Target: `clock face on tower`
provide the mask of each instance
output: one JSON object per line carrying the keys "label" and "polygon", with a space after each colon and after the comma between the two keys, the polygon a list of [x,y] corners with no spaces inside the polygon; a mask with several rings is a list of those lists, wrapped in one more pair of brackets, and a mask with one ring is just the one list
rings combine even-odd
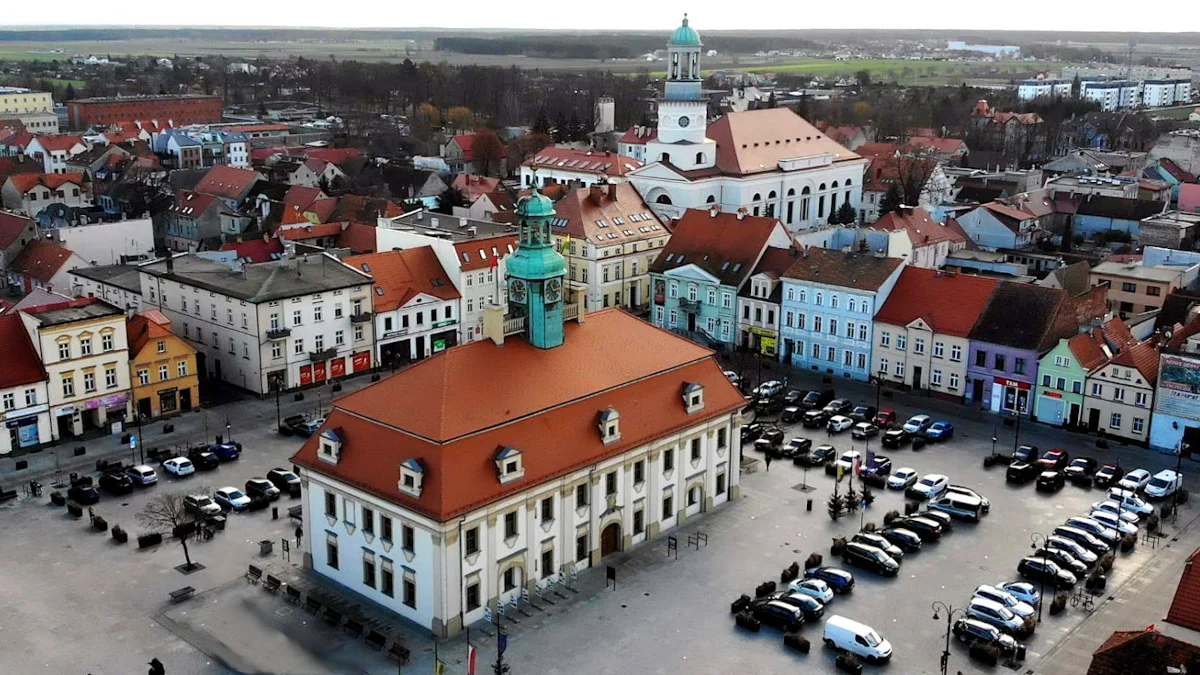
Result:
{"label": "clock face on tower", "polygon": [[552,304],[558,302],[561,298],[561,293],[562,289],[560,280],[552,278],[546,281],[544,291],[544,299],[546,304]]}
{"label": "clock face on tower", "polygon": [[682,128],[688,127],[690,123],[690,117],[686,116],[682,116],[678,118],[678,126]]}
{"label": "clock face on tower", "polygon": [[525,281],[521,279],[512,279],[510,283],[510,299],[516,303],[524,303],[526,300],[526,296],[527,290]]}

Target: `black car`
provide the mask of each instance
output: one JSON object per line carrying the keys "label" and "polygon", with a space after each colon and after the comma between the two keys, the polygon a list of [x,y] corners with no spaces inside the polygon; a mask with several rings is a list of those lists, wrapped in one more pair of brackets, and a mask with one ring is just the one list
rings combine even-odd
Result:
{"label": "black car", "polygon": [[944,530],[940,522],[919,516],[909,516],[897,519],[892,522],[893,526],[910,530],[916,533],[923,541],[928,542],[939,540]]}
{"label": "black car", "polygon": [[1071,572],[1078,578],[1083,576],[1087,573],[1089,566],[1062,549],[1047,549],[1043,548],[1035,551],[1030,557],[1041,559],[1043,558],[1054,562],[1061,568]]}
{"label": "black car", "polygon": [[284,418],[281,422],[278,428],[278,432],[283,435],[288,436],[294,435],[298,426],[304,422],[306,418],[301,413]]}
{"label": "black car", "polygon": [[808,392],[804,390],[791,389],[787,391],[783,398],[784,404],[788,406],[798,406],[801,402]]}
{"label": "black car", "polygon": [[768,398],[766,399],[759,399],[754,406],[756,414],[763,415],[769,415],[778,413],[782,411],[784,407],[784,402],[777,398]]}
{"label": "black car", "polygon": [[804,614],[801,609],[793,605],[777,600],[769,600],[765,602],[751,603],[750,610],[753,616],[766,625],[788,632],[793,632],[799,629],[805,622]]}
{"label": "black car", "polygon": [[84,505],[92,505],[98,503],[100,495],[96,488],[88,484],[78,484],[68,489],[67,496],[69,500],[77,504]]}
{"label": "black car", "polygon": [[1093,476],[1093,483],[1096,487],[1107,488],[1122,479],[1125,473],[1121,465],[1114,463],[1102,466]]}
{"label": "black car", "polygon": [[1033,445],[1022,445],[1012,454],[1012,462],[1032,463],[1037,459],[1038,453],[1038,447]]}
{"label": "black car", "polygon": [[826,404],[823,409],[831,416],[847,414],[854,409],[854,404],[849,399],[835,399]]}
{"label": "black car", "polygon": [[895,576],[899,571],[901,565],[880,549],[870,545],[854,542],[846,543],[843,553],[843,561],[848,564],[872,570],[883,576]]}
{"label": "black car", "polygon": [[814,447],[802,454],[798,455],[793,459],[793,463],[800,466],[807,466],[811,467],[824,466],[829,464],[836,460],[837,452],[833,446],[827,444]]}
{"label": "black car", "polygon": [[100,476],[98,483],[99,487],[110,494],[117,495],[127,494],[133,491],[134,485],[133,480],[128,476],[123,473],[115,472],[109,472]]}
{"label": "black car", "polygon": [[802,593],[786,590],[773,593],[755,602],[777,601],[791,605],[801,610],[807,623],[818,620],[824,615],[824,605],[818,600]]}
{"label": "black car", "polygon": [[301,495],[301,483],[300,479],[296,474],[289,470],[281,468],[274,468],[267,473],[266,478],[270,481],[283,492],[287,492],[290,496],[297,497]]}
{"label": "black car", "polygon": [[1039,558],[1027,557],[1020,561],[1017,568],[1020,575],[1034,582],[1043,582],[1060,590],[1065,590],[1070,588],[1076,583],[1077,579],[1074,575],[1067,571],[1062,569],[1052,562],[1046,563]]}
{"label": "black car", "polygon": [[876,532],[858,532],[849,541],[870,545],[882,550],[898,562],[902,561],[904,557],[904,551],[900,548]]}
{"label": "black car", "polygon": [[264,478],[252,478],[247,480],[244,486],[246,495],[252,499],[261,498],[273,501],[280,499],[281,490],[270,481]]}
{"label": "black car", "polygon": [[787,459],[793,459],[810,451],[812,446],[812,440],[805,438],[792,438],[783,446],[778,451],[778,455]]}
{"label": "black car", "polygon": [[914,515],[934,521],[941,525],[943,533],[950,532],[953,528],[953,519],[950,514],[940,510],[932,509],[928,509]]}
{"label": "black car", "polygon": [[1064,473],[1060,471],[1043,471],[1037,476],[1035,488],[1040,491],[1055,492],[1062,488],[1065,483]]}
{"label": "black car", "polygon": [[1014,461],[1008,468],[1006,474],[1006,481],[1012,483],[1025,483],[1035,478],[1040,472],[1040,468],[1034,465],[1020,461]]}
{"label": "black car", "polygon": [[784,408],[781,415],[781,422],[787,424],[793,424],[801,420],[803,413],[802,409],[796,406],[790,406]]}
{"label": "black car", "polygon": [[220,459],[213,453],[204,449],[193,449],[188,453],[188,457],[192,462],[197,470],[204,471],[215,469],[220,465]]}
{"label": "black car", "polygon": [[760,438],[770,441],[773,445],[778,446],[782,444],[784,439],[784,431],[778,427],[772,426],[764,427],[764,430]]}
{"label": "black car", "polygon": [[807,393],[801,401],[801,406],[807,410],[820,409],[834,399],[834,391],[828,390],[814,390]]}
{"label": "black car", "polygon": [[819,579],[826,582],[834,592],[836,594],[846,594],[853,590],[855,583],[854,576],[848,571],[839,568],[826,566],[805,570],[804,575],[805,579]]}
{"label": "black car", "polygon": [[952,632],[960,641],[973,645],[994,646],[999,649],[1001,653],[1011,653],[1017,650],[1018,644],[1012,636],[1006,634],[996,627],[978,620],[964,617],[959,619],[953,624]]}
{"label": "black car", "polygon": [[825,410],[808,410],[802,418],[802,423],[805,428],[821,428],[826,424],[830,416]]}
{"label": "black car", "polygon": [[881,536],[899,548],[906,553],[913,553],[921,550],[923,542],[919,535],[911,530],[900,527],[888,527],[876,532]]}
{"label": "black car", "polygon": [[1102,556],[1110,550],[1109,545],[1099,538],[1085,531],[1078,528],[1064,525],[1055,528],[1052,533],[1075,542],[1084,548],[1092,552],[1098,556]]}
{"label": "black car", "polygon": [[741,443],[744,444],[751,442],[761,437],[764,430],[764,425],[760,423],[752,423],[741,426]]}
{"label": "black car", "polygon": [[881,441],[882,446],[886,448],[893,448],[897,449],[912,442],[912,436],[907,432],[902,429],[890,429],[883,433]]}
{"label": "black car", "polygon": [[779,456],[778,446],[773,443],[769,440],[765,438],[761,438],[754,441],[753,448],[756,451],[771,455],[773,457]]}
{"label": "black car", "polygon": [[1088,457],[1076,457],[1064,471],[1065,477],[1073,483],[1082,484],[1088,484],[1092,482],[1095,473],[1098,467],[1098,463],[1095,459]]}
{"label": "black car", "polygon": [[856,422],[867,422],[874,423],[878,411],[875,407],[866,405],[858,405],[847,415]]}

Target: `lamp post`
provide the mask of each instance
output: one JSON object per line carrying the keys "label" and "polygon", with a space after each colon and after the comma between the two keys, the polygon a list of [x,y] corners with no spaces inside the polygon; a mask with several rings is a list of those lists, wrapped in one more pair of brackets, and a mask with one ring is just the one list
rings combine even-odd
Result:
{"label": "lamp post", "polygon": [[991,438],[992,446],[992,452],[993,458],[996,454],[996,444],[998,440],[998,427],[994,422],[993,434]]}
{"label": "lamp post", "polygon": [[955,614],[964,614],[963,608],[956,608],[941,601],[935,601],[932,603],[933,617],[935,621],[940,619],[939,613],[945,613],[946,617],[945,645],[940,662],[940,669],[941,675],[947,675],[948,669],[948,661],[950,653],[950,638],[952,630],[952,625]]}
{"label": "lamp post", "polygon": [[878,411],[881,404],[881,393],[883,381],[886,376],[886,371],[881,369],[876,376],[877,397],[875,409]]}
{"label": "lamp post", "polygon": [[1045,582],[1048,564],[1048,539],[1045,534],[1037,533],[1032,533],[1030,536],[1032,549],[1037,550],[1040,539],[1042,550],[1042,560],[1044,569],[1041,575],[1041,581],[1040,600],[1037,608],[1038,612],[1037,619],[1039,624],[1042,619],[1042,607],[1044,603],[1045,593]]}
{"label": "lamp post", "polygon": [[1021,412],[1018,410],[1013,412],[1013,416],[1016,418],[1015,427],[1013,454],[1015,455],[1019,446],[1019,438],[1021,423]]}

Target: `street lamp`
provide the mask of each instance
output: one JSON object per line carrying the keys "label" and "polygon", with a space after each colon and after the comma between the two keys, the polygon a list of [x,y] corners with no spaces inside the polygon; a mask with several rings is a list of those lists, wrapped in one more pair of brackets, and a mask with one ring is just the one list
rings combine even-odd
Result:
{"label": "street lamp", "polygon": [[933,617],[935,621],[940,619],[939,613],[945,613],[946,617],[945,647],[941,656],[940,667],[941,675],[947,675],[948,667],[948,661],[950,653],[950,637],[952,630],[952,625],[955,614],[964,614],[963,608],[955,608],[941,601],[935,601],[932,603]]}
{"label": "street lamp", "polygon": [[882,369],[878,371],[876,379],[877,393],[876,410],[878,411],[881,404],[881,391],[884,377],[886,377],[886,371]]}
{"label": "street lamp", "polygon": [[1019,438],[1022,416],[1020,410],[1015,410],[1012,415],[1016,418],[1014,440],[1013,454],[1015,456],[1019,446]]}
{"label": "street lamp", "polygon": [[1042,607],[1044,603],[1045,595],[1045,583],[1048,565],[1048,539],[1046,535],[1039,533],[1033,533],[1030,535],[1031,543],[1031,549],[1037,551],[1040,539],[1042,551],[1043,572],[1041,575],[1041,583],[1040,600],[1037,608],[1038,612],[1037,619],[1039,624],[1042,619]]}
{"label": "street lamp", "polygon": [[998,426],[994,422],[993,434],[991,438],[992,446],[992,456],[994,457],[996,454],[996,444],[998,440]]}

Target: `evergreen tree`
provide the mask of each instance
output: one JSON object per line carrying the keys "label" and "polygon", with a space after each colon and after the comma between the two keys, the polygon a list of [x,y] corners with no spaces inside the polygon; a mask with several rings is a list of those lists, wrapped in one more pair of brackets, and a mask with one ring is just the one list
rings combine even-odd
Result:
{"label": "evergreen tree", "polygon": [[855,210],[848,200],[843,202],[836,212],[839,224],[844,225],[852,225],[856,223],[857,215]]}
{"label": "evergreen tree", "polygon": [[902,198],[899,186],[896,182],[889,185],[887,192],[880,200],[879,209],[879,213],[880,217],[897,210],[902,206]]}
{"label": "evergreen tree", "polygon": [[551,133],[551,127],[549,118],[547,117],[545,107],[541,107],[531,129],[531,134],[550,135]]}
{"label": "evergreen tree", "polygon": [[75,99],[77,95],[72,83],[68,82],[65,90],[64,99],[68,101]]}
{"label": "evergreen tree", "polygon": [[836,493],[831,494],[827,504],[827,511],[832,521],[837,521],[845,512],[845,502],[842,496]]}

